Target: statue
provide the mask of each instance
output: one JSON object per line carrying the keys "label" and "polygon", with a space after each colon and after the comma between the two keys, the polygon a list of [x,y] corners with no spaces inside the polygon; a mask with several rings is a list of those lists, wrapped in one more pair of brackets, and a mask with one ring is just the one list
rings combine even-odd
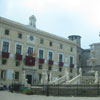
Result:
{"label": "statue", "polygon": [[22,84],[26,85],[25,84],[25,80],[26,82],[25,78],[26,74],[25,76],[25,70],[23,70],[22,75],[22,81],[23,79]]}
{"label": "statue", "polygon": [[28,79],[26,79],[25,69],[24,71],[23,69],[22,76],[22,81],[23,79],[22,83],[26,88],[28,85],[28,81],[27,83]]}
{"label": "statue", "polygon": [[67,67],[65,70],[66,80],[69,81],[69,70],[68,72]]}
{"label": "statue", "polygon": [[42,72],[42,84],[47,84],[48,78],[47,73],[46,72]]}
{"label": "statue", "polygon": [[50,71],[49,75],[49,79],[51,82],[52,78],[52,75]]}
{"label": "statue", "polygon": [[80,66],[79,71],[79,72],[82,77],[82,68]]}
{"label": "statue", "polygon": [[31,17],[30,15],[29,22],[30,26],[31,26],[35,28],[36,26],[36,19],[34,15],[32,15]]}
{"label": "statue", "polygon": [[99,79],[98,71],[96,71],[95,74],[95,84],[97,84],[99,80],[98,77]]}

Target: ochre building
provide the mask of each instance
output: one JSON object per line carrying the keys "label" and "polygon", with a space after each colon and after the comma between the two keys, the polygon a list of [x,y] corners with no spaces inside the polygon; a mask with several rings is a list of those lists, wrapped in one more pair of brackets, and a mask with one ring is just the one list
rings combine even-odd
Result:
{"label": "ochre building", "polygon": [[18,83],[22,83],[23,79],[23,71],[25,72],[25,76],[28,80],[28,83],[31,84],[41,84],[43,83],[42,78],[43,72],[46,72],[48,77],[48,81],[52,81],[56,79],[57,78],[61,77],[65,74],[65,70],[66,68],[70,75],[69,78],[71,79],[77,75],[77,45],[73,42],[67,39],[68,38],[63,38],[47,32],[40,30],[36,28],[36,20],[35,16],[31,16],[29,19],[29,25],[24,25],[7,19],[0,17],[0,82],[4,84]]}

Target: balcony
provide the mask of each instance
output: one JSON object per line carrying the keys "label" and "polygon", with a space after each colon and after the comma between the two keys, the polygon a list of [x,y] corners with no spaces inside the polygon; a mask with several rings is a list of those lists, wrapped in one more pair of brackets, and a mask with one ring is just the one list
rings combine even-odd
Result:
{"label": "balcony", "polygon": [[22,55],[18,54],[15,54],[15,59],[20,61],[21,59],[22,61]]}
{"label": "balcony", "polygon": [[74,64],[70,64],[70,68],[74,68]]}
{"label": "balcony", "polygon": [[63,62],[59,62],[59,66],[63,67],[62,66],[65,64]]}
{"label": "balcony", "polygon": [[44,59],[40,58],[39,57],[39,62],[40,64],[44,64]]}
{"label": "balcony", "polygon": [[35,66],[35,57],[27,56],[26,55],[25,61],[25,65],[28,66]]}
{"label": "balcony", "polygon": [[9,58],[9,53],[7,52],[2,52],[2,57],[5,58]]}
{"label": "balcony", "polygon": [[53,60],[48,60],[48,64],[50,65],[53,65]]}

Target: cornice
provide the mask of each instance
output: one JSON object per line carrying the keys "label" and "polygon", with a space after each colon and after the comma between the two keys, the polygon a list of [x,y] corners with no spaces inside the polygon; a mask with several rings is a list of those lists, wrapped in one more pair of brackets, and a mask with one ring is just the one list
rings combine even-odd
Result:
{"label": "cornice", "polygon": [[28,34],[28,32],[36,34],[37,35],[39,35],[49,38],[59,41],[73,45],[77,46],[77,44],[71,41],[66,38],[61,37],[48,32],[43,31],[38,29],[33,29],[29,27],[28,26],[14,21],[4,18],[0,17],[0,23],[10,26],[16,28],[26,31],[29,31],[26,33]]}

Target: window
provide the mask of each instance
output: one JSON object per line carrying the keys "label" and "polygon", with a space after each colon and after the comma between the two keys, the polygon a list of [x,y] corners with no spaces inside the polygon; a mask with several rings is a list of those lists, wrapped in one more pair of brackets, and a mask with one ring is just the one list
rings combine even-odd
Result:
{"label": "window", "polygon": [[61,66],[59,69],[60,73],[62,70]]}
{"label": "window", "polygon": [[39,50],[39,58],[43,59],[43,50]]}
{"label": "window", "polygon": [[7,60],[3,59],[2,58],[2,63],[4,66],[7,62]]}
{"label": "window", "polygon": [[42,69],[42,64],[39,64],[39,69]]}
{"label": "window", "polygon": [[61,45],[60,43],[60,49],[64,48],[63,47],[62,43]]}
{"label": "window", "polygon": [[73,71],[70,67],[70,73],[74,72]]}
{"label": "window", "polygon": [[1,79],[5,79],[6,77],[6,70],[1,70]]}
{"label": "window", "polygon": [[48,70],[52,70],[52,66],[50,66],[49,65]]}
{"label": "window", "polygon": [[73,48],[71,46],[70,51],[73,52]]}
{"label": "window", "polygon": [[18,33],[18,38],[22,39],[20,38],[22,38],[22,34],[20,33]]}
{"label": "window", "polygon": [[61,54],[59,54],[59,62],[62,62],[63,60],[63,55]]}
{"label": "window", "polygon": [[21,56],[22,45],[17,44],[16,47],[16,54],[20,54]]}
{"label": "window", "polygon": [[15,72],[15,80],[18,80],[19,78],[19,72]]}
{"label": "window", "polygon": [[75,39],[77,39],[77,36],[75,36]]}
{"label": "window", "polygon": [[39,80],[40,82],[42,78],[42,74],[39,74]]}
{"label": "window", "polygon": [[52,46],[52,42],[50,40],[49,45]]}
{"label": "window", "polygon": [[85,71],[83,69],[82,73],[85,74]]}
{"label": "window", "polygon": [[16,66],[19,66],[20,64],[20,62],[18,60],[16,63]]}
{"label": "window", "polygon": [[4,52],[8,52],[9,50],[9,42],[5,42],[4,40],[3,45],[2,51]]}
{"label": "window", "polygon": [[9,30],[5,30],[5,35],[9,35]]}
{"label": "window", "polygon": [[49,60],[53,60],[53,52],[50,52],[49,50]]}
{"label": "window", "polygon": [[33,56],[33,48],[32,47],[28,47],[28,56]]}
{"label": "window", "polygon": [[44,40],[42,39],[40,39],[40,44],[43,44],[44,42]]}
{"label": "window", "polygon": [[73,64],[73,57],[70,57],[70,64]]}
{"label": "window", "polygon": [[79,62],[81,59],[81,55],[79,55]]}

